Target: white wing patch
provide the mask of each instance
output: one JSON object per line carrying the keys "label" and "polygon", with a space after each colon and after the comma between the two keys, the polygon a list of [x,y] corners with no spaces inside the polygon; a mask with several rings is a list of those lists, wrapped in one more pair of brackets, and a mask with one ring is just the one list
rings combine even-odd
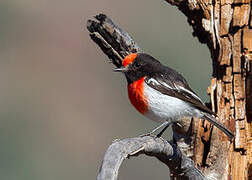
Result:
{"label": "white wing patch", "polygon": [[181,86],[177,86],[175,87],[179,90],[181,90],[188,93],[196,99],[200,101],[202,103],[203,103],[201,99],[195,94],[191,91],[190,91],[187,89]]}
{"label": "white wing patch", "polygon": [[153,78],[149,78],[148,80],[147,78],[147,83],[149,83],[155,85],[159,85],[160,83],[154,79]]}
{"label": "white wing patch", "polygon": [[151,78],[147,80],[147,84],[148,83],[155,85],[162,85],[170,89],[174,89],[166,83],[164,82],[162,83],[152,78]]}

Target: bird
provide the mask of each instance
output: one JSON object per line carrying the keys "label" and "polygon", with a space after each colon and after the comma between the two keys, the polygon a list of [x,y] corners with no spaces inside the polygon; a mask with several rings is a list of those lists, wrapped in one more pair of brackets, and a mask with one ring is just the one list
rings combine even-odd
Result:
{"label": "bird", "polygon": [[113,69],[116,72],[122,72],[125,76],[127,81],[128,95],[131,104],[142,114],[148,118],[162,124],[147,134],[152,134],[163,127],[161,131],[156,137],[160,137],[167,128],[173,123],[177,123],[184,117],[194,117],[204,119],[208,121],[219,129],[231,139],[233,139],[234,135],[230,130],[217,120],[217,115],[206,106],[195,92],[191,88],[183,76],[175,70],[160,63],[157,59],[146,53],[131,53],[123,58],[121,67]]}

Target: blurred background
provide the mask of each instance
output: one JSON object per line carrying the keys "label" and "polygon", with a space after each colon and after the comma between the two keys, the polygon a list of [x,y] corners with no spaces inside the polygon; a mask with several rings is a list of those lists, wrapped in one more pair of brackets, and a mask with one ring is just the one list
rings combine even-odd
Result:
{"label": "blurred background", "polygon": [[[126,81],[122,75],[112,72],[112,64],[108,64],[108,59],[90,39],[86,27],[86,21],[101,12],[109,16],[125,30],[131,34],[143,50],[151,54],[163,63],[180,71],[187,79],[191,86],[205,102],[207,98],[206,91],[211,75],[211,64],[210,55],[206,46],[199,44],[198,40],[192,37],[192,29],[188,24],[184,15],[176,8],[161,0],[157,1],[149,0],[106,0],[100,1],[76,0],[72,1],[66,0],[0,0],[0,7],[0,101],[0,180],[72,180],[95,179],[105,151],[113,139],[120,138],[133,137],[148,132],[159,124],[146,119],[131,106],[127,97]],[[141,156],[124,162],[120,170],[119,178],[123,180],[132,179],[165,179],[169,176],[167,168],[156,159]],[[165,137],[169,138],[169,131]]]}

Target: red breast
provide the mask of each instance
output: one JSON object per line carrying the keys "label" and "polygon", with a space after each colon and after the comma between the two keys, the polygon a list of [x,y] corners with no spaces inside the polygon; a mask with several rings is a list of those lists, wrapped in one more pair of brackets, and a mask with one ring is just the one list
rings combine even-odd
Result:
{"label": "red breast", "polygon": [[[148,110],[148,105],[147,98],[144,94],[144,77],[128,85],[128,94],[130,101],[132,104],[140,113],[145,114]],[[137,56],[137,53],[133,53],[125,57],[122,63],[124,67],[128,66],[130,64],[134,61]]]}
{"label": "red breast", "polygon": [[145,114],[147,111],[148,113],[148,105],[147,98],[144,94],[144,77],[128,85],[128,94],[130,101],[132,104],[140,113]]}

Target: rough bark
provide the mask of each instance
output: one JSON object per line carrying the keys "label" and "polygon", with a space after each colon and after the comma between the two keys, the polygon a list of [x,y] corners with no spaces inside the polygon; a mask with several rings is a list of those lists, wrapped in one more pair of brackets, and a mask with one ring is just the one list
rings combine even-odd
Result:
{"label": "rough bark", "polygon": [[87,25],[87,29],[89,30],[91,39],[95,42],[108,57],[111,61],[116,67],[121,67],[122,63],[122,61],[126,55],[136,52],[141,52],[141,50],[137,44],[130,36],[127,32],[124,31],[110,19],[110,18],[103,14],[100,14],[93,17],[97,20],[88,20]]}
{"label": "rough bark", "polygon": [[[218,115],[221,122],[225,123],[225,125],[235,132],[235,140],[231,145],[222,134],[222,133],[211,128],[207,122],[196,123],[193,130],[196,135],[194,147],[194,153],[193,157],[195,162],[201,169],[205,173],[209,172],[213,173],[215,170],[217,179],[251,179],[252,148],[251,135],[252,131],[251,126],[252,103],[251,92],[252,94],[251,85],[251,74],[252,32],[251,27],[252,23],[251,16],[251,0],[225,0],[217,1],[195,0],[183,1],[165,0],[169,3],[176,6],[185,14],[188,19],[189,24],[193,27],[193,35],[197,37],[201,43],[205,43],[208,46],[211,53],[213,65],[213,77],[210,85],[208,89],[211,99],[212,108]],[[205,126],[210,127],[207,132]],[[204,159],[203,155],[207,153]],[[204,138],[201,137],[204,133]]]}

